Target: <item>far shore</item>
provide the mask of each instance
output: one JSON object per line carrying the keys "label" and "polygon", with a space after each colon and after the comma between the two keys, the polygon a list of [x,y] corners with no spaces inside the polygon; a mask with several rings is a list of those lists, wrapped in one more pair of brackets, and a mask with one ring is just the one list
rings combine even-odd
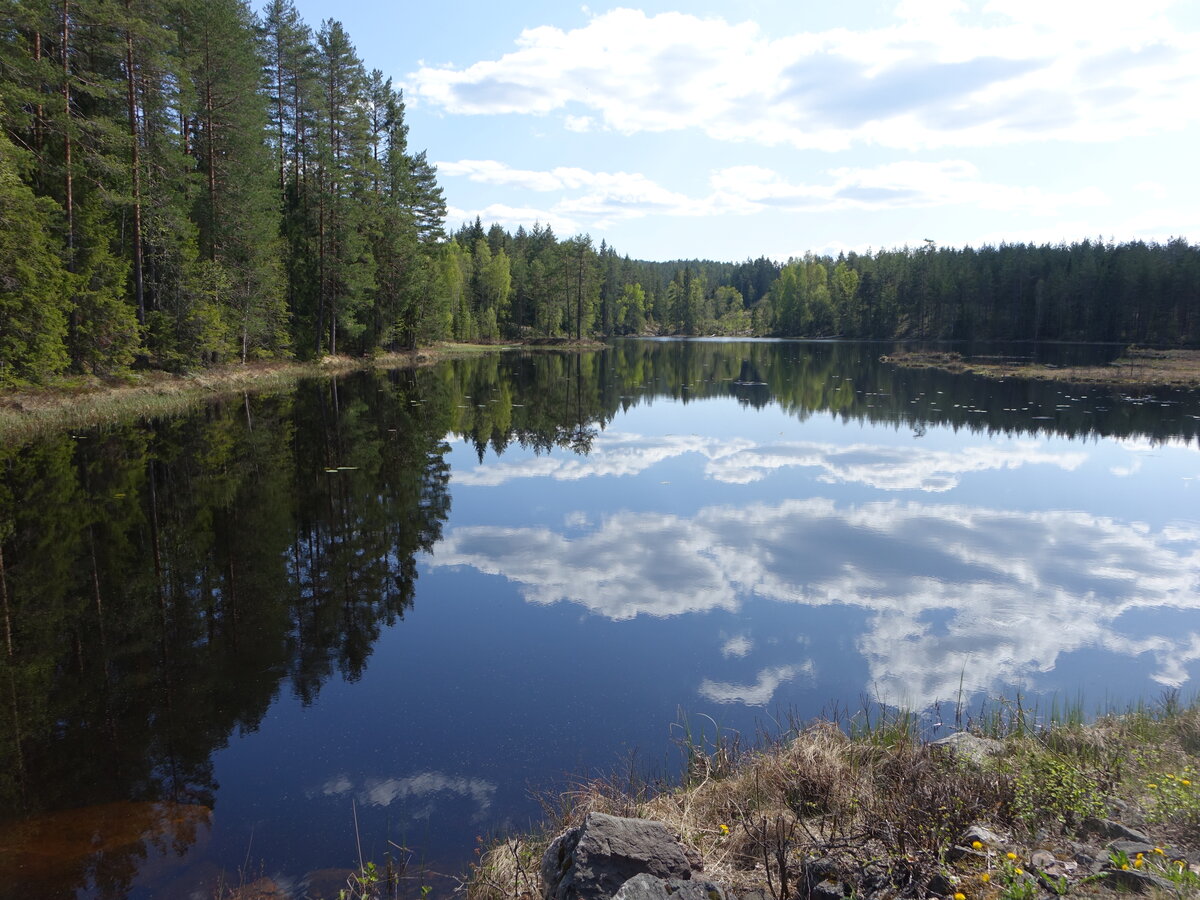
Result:
{"label": "far shore", "polygon": [[951,351],[905,351],[882,357],[884,361],[908,368],[933,368],[955,373],[973,374],[996,379],[1013,378],[1129,388],[1150,387],[1200,387],[1200,350],[1170,349],[1165,350],[1130,347],[1119,358],[1108,364],[1093,366],[1054,366],[1046,364],[986,359],[970,359]]}
{"label": "far shore", "polygon": [[108,378],[89,376],[66,376],[36,385],[0,391],[0,442],[7,443],[25,439],[48,429],[93,427],[139,417],[178,414],[201,400],[279,388],[302,378],[317,377],[369,369],[389,369],[432,365],[444,359],[514,349],[589,349],[600,345],[589,342],[563,341],[484,344],[444,343],[411,351],[363,357],[326,356],[310,361],[275,360],[225,364],[179,374],[159,370],[137,371]]}

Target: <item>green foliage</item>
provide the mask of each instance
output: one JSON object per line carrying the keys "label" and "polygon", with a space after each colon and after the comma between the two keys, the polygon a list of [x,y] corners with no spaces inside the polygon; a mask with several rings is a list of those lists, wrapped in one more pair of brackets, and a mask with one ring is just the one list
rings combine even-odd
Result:
{"label": "green foliage", "polygon": [[140,344],[140,331],[134,310],[127,300],[128,260],[114,254],[111,248],[115,227],[96,203],[78,210],[77,222],[79,231],[74,270],[69,279],[69,289],[73,307],[70,317],[68,345],[73,365],[78,370],[100,375],[120,373],[130,365]]}
{"label": "green foliage", "polygon": [[66,339],[66,296],[67,274],[55,250],[56,208],[52,201],[37,197],[18,177],[11,143],[0,128],[0,324],[0,387],[61,372],[67,366]]}
{"label": "green foliage", "polygon": [[1189,765],[1174,771],[1152,773],[1144,777],[1143,786],[1147,799],[1145,816],[1148,822],[1168,822],[1193,825],[1200,824],[1200,792],[1196,770]]}
{"label": "green foliage", "polygon": [[1031,828],[1043,821],[1072,822],[1090,815],[1102,815],[1104,811],[1102,788],[1098,778],[1068,756],[1032,746],[1018,756],[1015,764],[1014,794],[1012,805],[1012,814]]}

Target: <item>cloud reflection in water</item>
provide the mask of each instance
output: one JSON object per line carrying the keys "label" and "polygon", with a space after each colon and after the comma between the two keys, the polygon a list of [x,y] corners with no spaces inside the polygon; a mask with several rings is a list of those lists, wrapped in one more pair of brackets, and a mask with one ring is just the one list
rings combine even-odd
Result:
{"label": "cloud reflection in water", "polygon": [[792,468],[812,468],[820,471],[820,480],[831,483],[856,483],[882,490],[918,490],[941,493],[955,488],[964,474],[1034,465],[1053,465],[1066,471],[1074,471],[1088,458],[1084,452],[1045,451],[1037,442],[1019,441],[974,446],[950,451],[918,446],[902,448],[867,444],[844,445],[805,441],[759,444],[743,438],[722,439],[692,435],[643,436],[629,433],[606,432],[598,435],[588,456],[541,456],[515,462],[496,462],[453,473],[453,482],[460,486],[497,486],[516,479],[537,478],[572,481],[593,477],[635,476],[662,462],[692,453],[706,457],[705,475],[723,483],[744,484],[759,481],[775,471]]}
{"label": "cloud reflection in water", "polygon": [[[1159,683],[1177,686],[1188,679],[1187,664],[1200,658],[1200,635],[1194,630],[1136,638],[1118,618],[1155,609],[1200,610],[1200,535],[1188,527],[1174,526],[1155,531],[1144,525],[1076,511],[1005,511],[959,505],[885,501],[840,508],[832,500],[815,498],[741,507],[708,507],[691,516],[624,512],[604,518],[592,531],[570,538],[546,528],[477,526],[452,529],[429,557],[430,566],[467,566],[517,582],[528,601],[547,604],[567,599],[611,620],[627,620],[640,615],[667,617],[720,609],[735,613],[749,597],[814,606],[842,605],[869,611],[869,620],[855,643],[868,665],[872,688],[884,697],[919,706],[956,696],[964,669],[977,688],[1016,683],[1053,669],[1061,654],[1090,647],[1128,656],[1152,654]],[[753,686],[704,682],[704,694],[756,705],[801,669],[787,666],[765,670]]]}

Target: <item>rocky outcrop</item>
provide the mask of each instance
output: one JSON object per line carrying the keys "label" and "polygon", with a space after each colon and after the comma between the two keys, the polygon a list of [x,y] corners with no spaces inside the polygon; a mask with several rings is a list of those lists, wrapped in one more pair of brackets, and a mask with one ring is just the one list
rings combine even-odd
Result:
{"label": "rocky outcrop", "polygon": [[[649,876],[630,886],[623,900],[649,900],[653,897],[677,896],[684,900],[689,900],[694,892],[678,894],[678,885],[669,890],[666,885],[691,881],[692,869],[682,845],[662,823],[644,819],[622,818],[590,812],[582,825],[565,831],[552,842],[543,857],[541,872],[545,900],[609,900],[637,876]],[[718,898],[726,900],[723,891]]]}

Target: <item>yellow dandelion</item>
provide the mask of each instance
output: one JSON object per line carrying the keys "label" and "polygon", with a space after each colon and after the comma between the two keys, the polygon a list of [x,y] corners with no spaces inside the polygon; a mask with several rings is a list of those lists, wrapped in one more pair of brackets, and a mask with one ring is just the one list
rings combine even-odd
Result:
{"label": "yellow dandelion", "polygon": [[966,900],[966,895],[961,892],[957,892],[953,895],[955,900]]}
{"label": "yellow dandelion", "polygon": [[1174,779],[1175,777],[1172,773],[1168,773],[1164,776],[1168,779]]}
{"label": "yellow dandelion", "polygon": [[1165,855],[1165,851],[1161,848],[1159,847],[1155,847],[1153,851],[1155,853],[1161,855]]}
{"label": "yellow dandelion", "polygon": [[1024,870],[1023,869],[1018,867],[1014,869],[1014,874],[1018,875],[1022,875],[1024,874]]}
{"label": "yellow dandelion", "polygon": [[1189,786],[1191,785],[1191,781],[1187,779],[1181,779],[1181,784],[1185,786]]}
{"label": "yellow dandelion", "polygon": [[719,824],[719,830],[723,836],[728,835],[730,832],[728,825],[724,824]]}
{"label": "yellow dandelion", "polygon": [[981,873],[979,877],[981,882],[985,884],[989,883],[991,878],[990,873],[985,872]]}
{"label": "yellow dandelion", "polygon": [[1159,786],[1155,783],[1148,783],[1147,786],[1148,789],[1155,789]]}
{"label": "yellow dandelion", "polygon": [[1138,868],[1143,867],[1144,861],[1140,854],[1133,862],[1133,867]]}
{"label": "yellow dandelion", "polygon": [[1120,867],[1122,871],[1130,869],[1128,864],[1123,864]]}
{"label": "yellow dandelion", "polygon": [[1012,852],[1006,852],[1006,858],[1010,860],[1017,860],[1017,855]]}
{"label": "yellow dandelion", "polygon": [[980,841],[976,840],[971,843],[972,849],[978,850],[982,849],[983,845]]}

